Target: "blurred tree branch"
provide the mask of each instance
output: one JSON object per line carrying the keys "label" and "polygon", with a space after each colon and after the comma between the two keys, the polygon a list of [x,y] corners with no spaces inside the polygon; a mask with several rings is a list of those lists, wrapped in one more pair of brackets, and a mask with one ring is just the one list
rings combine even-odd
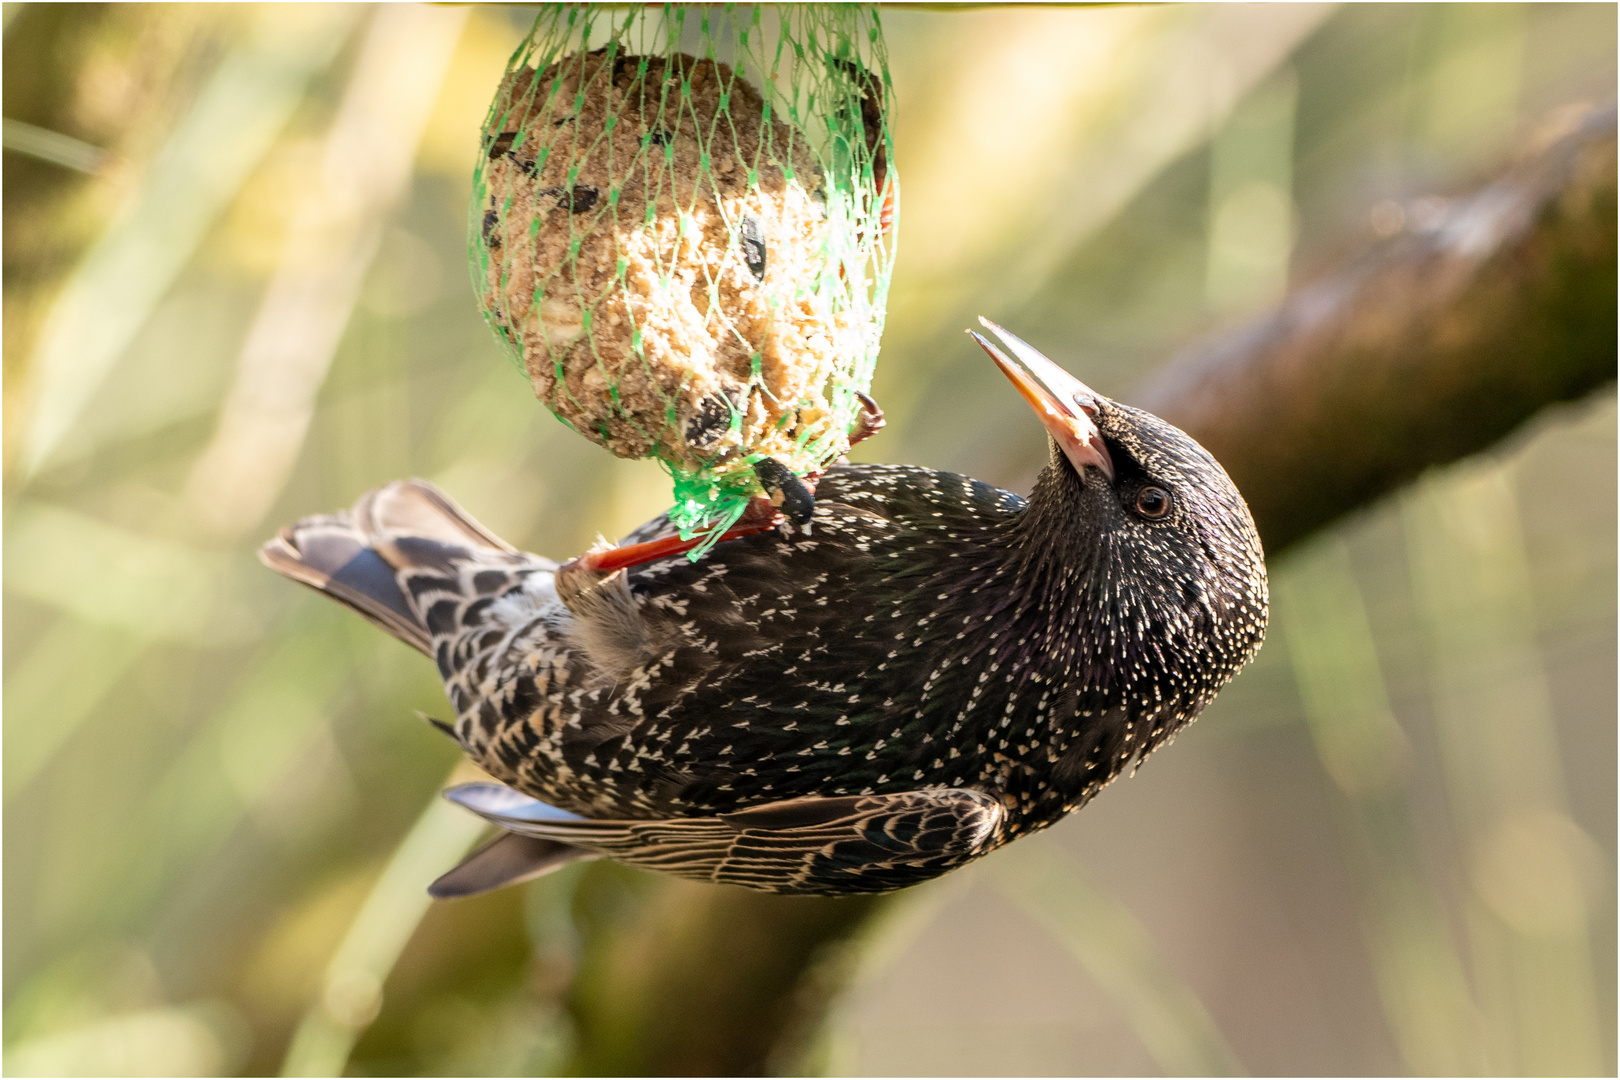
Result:
{"label": "blurred tree branch", "polygon": [[569,1075],[790,1076],[804,1071],[803,1058],[834,993],[848,981],[849,946],[868,928],[889,897],[826,898],[770,895],[734,887],[673,880],[650,880],[641,902],[617,903],[603,894],[628,875],[645,876],[609,863],[591,866],[576,895],[575,909],[585,931],[585,948],[570,996],[578,1038]]}
{"label": "blurred tree branch", "polygon": [[[1410,479],[1425,469],[1486,448],[1548,405],[1577,398],[1615,378],[1616,351],[1616,139],[1613,107],[1565,114],[1525,154],[1477,192],[1451,200],[1418,200],[1402,211],[1408,226],[1296,291],[1272,315],[1186,350],[1137,395],[1138,403],[1193,433],[1226,467],[1247,497],[1271,555]],[[586,947],[571,1001],[580,1037],[573,1070],[582,1074],[759,1075],[799,1071],[797,1058],[837,987],[839,955],[892,899],[782,897],[671,881],[656,883],[625,917],[586,927]],[[593,874],[625,873],[602,865]]]}
{"label": "blurred tree branch", "polygon": [[1291,294],[1276,311],[1246,327],[1188,348],[1137,393],[1134,402],[1192,433],[1223,464],[1245,495],[1272,554],[1435,466],[1487,448],[1547,405],[1576,399],[1616,377],[1616,116],[1612,107],[1557,115],[1521,158],[1483,188],[1457,199],[1419,199],[1400,211],[1407,228]]}

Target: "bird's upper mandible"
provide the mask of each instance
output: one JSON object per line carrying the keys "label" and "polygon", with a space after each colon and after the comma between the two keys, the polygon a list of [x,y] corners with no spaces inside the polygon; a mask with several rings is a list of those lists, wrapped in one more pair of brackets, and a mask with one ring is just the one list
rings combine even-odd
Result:
{"label": "bird's upper mandible", "polygon": [[1097,424],[1104,398],[1020,338],[982,316],[981,323],[1001,339],[1011,354],[1004,352],[981,335],[970,330],[971,335],[990,356],[1032,407],[1051,436],[1079,474],[1089,467],[1098,468],[1111,483],[1115,476],[1115,467]]}

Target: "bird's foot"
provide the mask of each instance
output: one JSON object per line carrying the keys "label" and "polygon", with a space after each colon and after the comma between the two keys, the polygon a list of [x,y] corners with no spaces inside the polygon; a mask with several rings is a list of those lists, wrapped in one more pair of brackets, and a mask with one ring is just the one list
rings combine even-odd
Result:
{"label": "bird's foot", "polygon": [[612,542],[599,536],[595,543],[584,554],[561,565],[555,574],[555,586],[558,596],[571,611],[579,606],[581,598],[602,588],[605,582],[621,568],[604,566],[601,561],[603,556],[618,550]]}
{"label": "bird's foot", "polygon": [[[851,448],[876,434],[886,426],[885,414],[872,397],[864,393],[856,392],[861,408],[849,437],[848,444]],[[835,464],[845,465],[850,463],[847,452],[837,459]]]}
{"label": "bird's foot", "polygon": [[814,492],[816,478],[814,474],[802,479],[774,458],[765,457],[752,466],[771,507],[780,512],[787,522],[808,532],[815,505]]}
{"label": "bird's foot", "polygon": [[857,392],[857,396],[862,407],[849,438],[849,445],[853,446],[874,435],[886,425],[885,413],[869,395]]}

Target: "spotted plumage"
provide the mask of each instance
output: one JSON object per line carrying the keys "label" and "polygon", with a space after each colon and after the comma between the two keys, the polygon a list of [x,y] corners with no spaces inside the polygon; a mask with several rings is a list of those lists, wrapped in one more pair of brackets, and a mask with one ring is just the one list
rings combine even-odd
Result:
{"label": "spotted plumage", "polygon": [[[1188,723],[1259,646],[1267,618],[1262,552],[1245,504],[1218,464],[1189,437],[1154,417],[1093,393],[1004,332],[1016,360],[986,344],[1053,433],[1051,458],[1028,500],[964,476],[907,466],[838,465],[818,480],[811,520],[721,542],[695,563],[679,556],[605,573],[585,558],[563,566],[504,545],[425,482],[401,482],[368,494],[348,513],[305,519],[265,546],[270,566],[330,594],[435,658],[457,717],[452,732],[469,756],[504,785],[464,785],[449,796],[504,828],[503,837],[438,883],[437,894],[460,895],[527,877],[573,858],[603,856],[671,873],[783,892],[878,892],[926,880],[1062,818]],[[644,542],[669,531],[659,518],[624,542]]]}

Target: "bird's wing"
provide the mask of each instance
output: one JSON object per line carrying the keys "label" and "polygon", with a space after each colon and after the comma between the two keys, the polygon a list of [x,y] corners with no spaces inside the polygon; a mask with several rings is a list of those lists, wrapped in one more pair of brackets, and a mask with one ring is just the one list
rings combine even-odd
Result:
{"label": "bird's wing", "polygon": [[433,882],[427,890],[436,900],[470,897],[531,879],[578,860],[599,858],[596,853],[556,841],[510,832],[503,833]]}
{"label": "bird's wing", "polygon": [[477,783],[451,788],[446,797],[511,832],[565,844],[639,867],[712,882],[735,884],[773,892],[830,894],[889,891],[925,881],[990,851],[1002,842],[1004,809],[999,800],[974,789],[935,789],[877,795],[796,798],[711,817],[634,820],[585,819],[529,798],[499,784]]}

